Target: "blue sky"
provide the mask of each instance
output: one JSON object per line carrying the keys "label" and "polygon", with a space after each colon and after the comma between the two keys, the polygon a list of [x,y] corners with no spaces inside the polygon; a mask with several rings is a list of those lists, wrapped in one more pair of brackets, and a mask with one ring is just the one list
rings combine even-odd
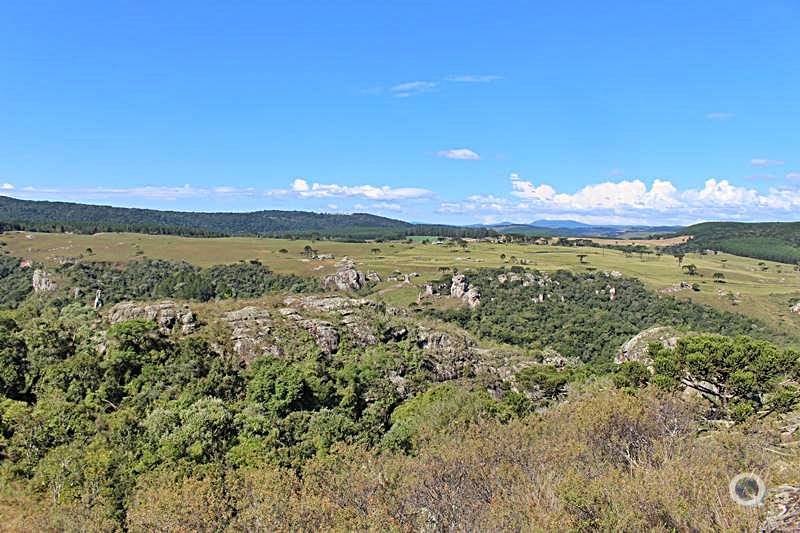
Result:
{"label": "blue sky", "polygon": [[55,2],[10,0],[0,5],[0,195],[184,210],[296,209],[335,212],[365,211],[415,221],[462,223],[568,218],[591,222],[686,223],[709,219],[800,220],[800,3],[793,0],[750,2],[430,2]]}

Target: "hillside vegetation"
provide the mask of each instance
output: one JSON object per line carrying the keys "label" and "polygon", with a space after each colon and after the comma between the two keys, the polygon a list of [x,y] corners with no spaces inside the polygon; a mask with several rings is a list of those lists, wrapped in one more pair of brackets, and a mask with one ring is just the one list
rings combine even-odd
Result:
{"label": "hillside vegetation", "polygon": [[737,255],[793,264],[800,263],[800,222],[777,223],[777,222],[761,223],[709,222],[687,227],[680,233],[694,237],[685,243],[667,248],[672,253],[684,253],[688,251],[715,250]]}
{"label": "hillside vegetation", "polygon": [[[467,530],[755,530],[766,521],[771,506],[753,510],[736,505],[727,495],[729,478],[742,471],[756,471],[773,487],[800,479],[793,434],[783,429],[799,402],[800,353],[782,344],[746,337],[728,338],[700,332],[770,336],[769,329],[743,318],[651,293],[639,281],[611,274],[482,269],[467,273],[465,281],[481,293],[482,303],[471,311],[459,307],[446,277],[437,283],[432,298],[452,311],[415,306],[390,307],[376,300],[377,294],[317,293],[319,279],[276,275],[260,263],[240,263],[200,269],[187,264],[142,259],[126,264],[66,264],[51,273],[60,285],[29,293],[14,310],[0,311],[0,512],[5,530],[82,531]],[[628,334],[655,323],[682,327],[675,346],[650,346],[655,374],[637,360],[614,366],[610,358]],[[121,304],[92,309],[90,296],[73,290],[100,287]],[[31,269],[15,266],[9,276],[30,281]],[[204,304],[203,282],[216,296]],[[683,390],[694,385],[701,393],[690,397]],[[187,293],[163,293],[184,286]],[[166,294],[186,300],[160,300]]]}
{"label": "hillside vegetation", "polygon": [[264,236],[315,236],[324,238],[353,239],[397,238],[417,234],[451,236],[485,236],[494,232],[488,229],[433,225],[417,225],[398,220],[362,213],[349,214],[327,214],[302,211],[282,211],[274,210],[243,213],[213,213],[166,211],[116,207],[59,202],[21,200],[0,196],[0,231],[19,230],[29,231],[95,233],[102,232],[128,232],[198,236],[249,235]]}

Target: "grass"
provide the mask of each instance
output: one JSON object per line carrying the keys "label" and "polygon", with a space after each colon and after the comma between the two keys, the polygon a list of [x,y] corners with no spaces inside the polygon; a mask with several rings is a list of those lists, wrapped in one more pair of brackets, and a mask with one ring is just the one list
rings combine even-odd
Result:
{"label": "grass", "polygon": [[[684,290],[674,296],[755,317],[794,336],[800,336],[800,315],[789,313],[790,303],[800,300],[800,274],[789,265],[725,254],[711,255],[688,254],[682,264],[695,264],[699,275],[687,276],[674,257],[650,254],[626,256],[623,252],[607,249],[470,242],[466,248],[416,242],[351,243],[320,241],[246,238],[196,238],[116,233],[88,235],[9,232],[0,237],[7,244],[2,248],[15,256],[55,265],[67,258],[81,258],[86,261],[107,261],[124,263],[145,257],[187,261],[200,266],[258,259],[275,271],[310,276],[322,276],[336,270],[338,261],[347,255],[362,269],[376,271],[384,277],[397,270],[403,273],[417,272],[421,275],[412,279],[412,286],[387,280],[378,286],[379,298],[394,305],[405,305],[416,301],[419,284],[443,276],[441,268],[454,267],[460,271],[485,267],[510,266],[523,261],[526,268],[550,271],[557,269],[615,271],[640,279],[655,291],[686,281],[698,284],[700,291]],[[324,254],[334,254],[334,260],[311,260],[302,254],[306,244]],[[726,283],[714,283],[714,272],[724,273]],[[581,264],[577,254],[586,255]]]}

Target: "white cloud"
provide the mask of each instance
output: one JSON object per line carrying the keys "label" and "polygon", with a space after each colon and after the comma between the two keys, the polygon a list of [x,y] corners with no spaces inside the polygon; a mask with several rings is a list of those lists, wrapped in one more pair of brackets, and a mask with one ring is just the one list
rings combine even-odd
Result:
{"label": "white cloud", "polygon": [[385,186],[362,185],[358,186],[346,186],[335,184],[325,184],[315,183],[309,184],[305,179],[294,179],[290,190],[301,197],[312,198],[345,197],[361,197],[373,200],[392,200],[421,198],[430,196],[433,192],[425,188],[408,187],[400,187],[396,188]]}
{"label": "white cloud", "polygon": [[399,212],[404,211],[403,207],[400,204],[388,202],[376,202],[369,204],[362,204],[358,203],[353,206],[354,209],[369,211],[388,211]]}
{"label": "white cloud", "polygon": [[480,158],[479,154],[478,154],[472,150],[465,148],[461,148],[459,149],[454,149],[444,150],[437,152],[437,156],[449,159],[464,160],[479,160]]}
{"label": "white cloud", "polygon": [[493,75],[459,75],[457,76],[451,76],[447,78],[446,77],[446,81],[452,82],[471,83],[487,83],[503,79],[501,76]]}
{"label": "white cloud", "polygon": [[391,93],[396,97],[402,98],[435,90],[439,84],[438,82],[426,81],[414,81],[412,82],[407,82],[395,85],[390,88]]}
{"label": "white cloud", "polygon": [[725,112],[711,112],[706,114],[706,118],[710,120],[715,120],[722,121],[729,120],[735,117],[735,113]]}
{"label": "white cloud", "polygon": [[8,191],[13,190],[15,188],[13,184],[9,183],[4,183],[0,184],[0,190]]}
{"label": "white cloud", "polygon": [[793,181],[800,181],[800,172],[790,172],[786,174],[785,179]]}
{"label": "white cloud", "polygon": [[776,166],[780,166],[784,164],[784,161],[780,160],[776,160],[763,158],[753,158],[750,162],[752,166],[761,167]]}
{"label": "white cloud", "polygon": [[679,190],[671,181],[655,179],[648,185],[641,180],[607,181],[586,186],[573,193],[560,192],[550,185],[521,179],[517,174],[511,174],[511,198],[493,196],[473,195],[460,202],[447,202],[439,204],[438,213],[467,215],[481,220],[497,216],[517,222],[528,222],[536,218],[572,218],[586,222],[644,224],[663,223],[672,224],[718,219],[741,220],[792,219],[800,208],[800,189],[788,188],[772,188],[764,193],[754,189],[733,185],[727,180],[707,179],[702,188]]}

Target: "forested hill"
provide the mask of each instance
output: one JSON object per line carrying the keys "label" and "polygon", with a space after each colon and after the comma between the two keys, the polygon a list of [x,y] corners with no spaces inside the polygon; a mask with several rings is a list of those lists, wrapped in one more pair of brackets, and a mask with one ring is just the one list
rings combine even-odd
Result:
{"label": "forested hill", "polygon": [[789,263],[800,263],[800,222],[737,223],[733,222],[706,222],[687,227],[680,233],[694,237],[684,244],[671,247],[668,251],[677,252],[698,251],[707,249],[716,250],[737,255]]}
{"label": "forested hill", "polygon": [[81,233],[114,232],[134,232],[154,234],[174,234],[196,236],[256,235],[263,236],[314,236],[326,238],[351,239],[394,238],[417,234],[449,236],[456,237],[492,235],[492,230],[438,225],[420,225],[364,213],[345,214],[327,214],[299,211],[287,211],[269,210],[243,213],[223,212],[214,213],[167,211],[80,204],[75,203],[21,200],[0,196],[0,230],[17,230],[55,232],[71,231]]}

